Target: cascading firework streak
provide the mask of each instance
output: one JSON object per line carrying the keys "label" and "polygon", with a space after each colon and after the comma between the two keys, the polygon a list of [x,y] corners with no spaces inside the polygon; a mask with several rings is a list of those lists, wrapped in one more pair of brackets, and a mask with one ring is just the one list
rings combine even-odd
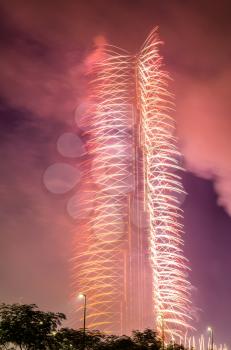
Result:
{"label": "cascading firework streak", "polygon": [[100,58],[93,63],[90,99],[91,103],[88,112],[82,117],[85,128],[84,134],[88,155],[83,164],[85,174],[82,187],[87,195],[85,209],[89,206],[92,210],[82,225],[81,245],[77,242],[76,255],[74,259],[74,289],[84,292],[88,299],[88,315],[87,322],[89,328],[100,328],[107,332],[128,333],[133,329],[156,326],[159,334],[165,332],[166,337],[183,336],[191,326],[190,284],[187,280],[187,262],[182,253],[182,213],[179,207],[179,197],[183,192],[179,175],[178,152],[174,135],[174,123],[169,114],[171,97],[167,90],[168,74],[162,70],[162,59],[158,53],[159,41],[156,28],[151,33],[138,54],[134,56],[113,46],[106,45],[102,48]]}

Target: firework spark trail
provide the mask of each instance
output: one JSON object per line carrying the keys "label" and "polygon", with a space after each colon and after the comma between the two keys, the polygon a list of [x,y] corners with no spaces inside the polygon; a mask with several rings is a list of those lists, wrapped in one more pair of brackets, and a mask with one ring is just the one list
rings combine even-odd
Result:
{"label": "firework spark trail", "polygon": [[[129,232],[135,234],[134,228],[129,227],[131,220],[128,202],[130,193],[135,193],[132,186],[140,180],[134,170],[140,163],[132,158],[138,142],[142,155],[142,165],[143,178],[139,185],[144,187],[140,192],[145,210],[148,215],[148,229],[150,258],[153,275],[153,303],[158,334],[164,327],[167,338],[182,337],[191,326],[190,284],[187,280],[188,263],[182,253],[182,238],[183,228],[181,222],[182,214],[178,197],[184,192],[177,172],[180,168],[177,160],[179,156],[174,135],[174,123],[169,115],[171,95],[167,91],[168,76],[162,69],[162,60],[158,52],[159,42],[156,30],[153,30],[137,56],[133,56],[122,50],[106,45],[102,48],[103,57],[94,64],[93,70],[94,78],[91,83],[91,98],[93,104],[85,118],[88,158],[84,180],[91,190],[93,200],[87,203],[94,208],[92,215],[88,218],[82,238],[82,249],[74,259],[74,287],[88,295],[88,328],[100,328],[108,332],[123,332],[129,296],[128,289],[134,288],[128,282],[126,262],[128,258]],[[141,226],[139,232],[145,233]]]}
{"label": "firework spark trail", "polygon": [[125,235],[127,222],[127,194],[131,177],[129,160],[131,140],[131,105],[129,101],[130,81],[130,57],[124,53],[112,48],[105,47],[103,59],[95,63],[93,72],[96,78],[92,81],[91,92],[94,106],[90,114],[90,119],[86,118],[88,155],[92,160],[87,168],[92,170],[85,174],[85,179],[90,178],[94,187],[94,211],[88,223],[90,228],[89,237],[85,247],[85,252],[78,256],[78,270],[75,274],[78,284],[88,296],[88,328],[103,327],[104,331],[110,332],[115,331],[121,332],[121,310],[124,297],[123,291],[124,285],[124,274],[123,263],[126,239]]}
{"label": "firework spark trail", "polygon": [[182,336],[190,325],[191,318],[190,289],[190,284],[187,280],[187,260],[183,257],[182,246],[182,226],[180,222],[182,215],[177,198],[178,194],[184,193],[179,176],[175,172],[179,167],[177,161],[178,153],[174,136],[173,121],[168,114],[171,107],[169,101],[171,97],[166,89],[168,76],[162,69],[162,60],[158,52],[159,40],[155,29],[147,39],[138,58],[138,94],[140,98],[141,123],[142,127],[141,136],[145,166],[145,174],[146,194],[145,203],[149,216],[150,255],[153,272],[153,300],[157,324],[157,330],[161,335],[161,329],[165,327],[165,332],[171,336]]}
{"label": "firework spark trail", "polygon": [[[183,347],[187,349],[191,349],[206,350],[211,349],[211,341],[210,337],[205,337],[202,333],[199,337],[189,336],[190,337],[185,336]],[[225,344],[219,344],[219,345],[214,343],[213,346],[214,350],[228,350],[227,345]],[[175,340],[177,344],[177,339],[175,339]]]}

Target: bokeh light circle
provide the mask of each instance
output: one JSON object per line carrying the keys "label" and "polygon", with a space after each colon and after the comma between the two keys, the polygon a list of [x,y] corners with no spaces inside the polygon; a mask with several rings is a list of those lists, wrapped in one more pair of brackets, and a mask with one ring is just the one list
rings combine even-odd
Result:
{"label": "bokeh light circle", "polygon": [[68,192],[80,181],[81,175],[79,169],[75,167],[65,163],[56,163],[54,164],[49,166],[46,170],[43,177],[43,181],[45,186],[49,192],[56,194],[64,194]]}

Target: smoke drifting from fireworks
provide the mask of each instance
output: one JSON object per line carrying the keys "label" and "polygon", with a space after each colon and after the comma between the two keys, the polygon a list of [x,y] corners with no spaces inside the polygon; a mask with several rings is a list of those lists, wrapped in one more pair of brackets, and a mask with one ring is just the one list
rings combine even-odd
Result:
{"label": "smoke drifting from fireworks", "polygon": [[[135,51],[150,26],[158,22],[165,45],[162,49],[169,69],[174,77],[174,87],[177,91],[176,99],[178,130],[187,170],[197,175],[185,174],[184,180],[190,194],[185,205],[187,232],[186,245],[193,268],[192,280],[198,287],[197,303],[205,312],[200,314],[199,328],[204,328],[213,318],[217,337],[229,339],[229,319],[230,311],[227,307],[227,292],[230,288],[230,281],[226,277],[229,273],[230,220],[215,203],[216,198],[211,187],[212,182],[216,182],[216,191],[221,204],[231,213],[230,122],[230,34],[229,2],[221,1],[211,6],[211,2],[182,1],[149,1],[135,2],[118,0],[109,6],[107,1],[80,2],[71,0],[67,2],[49,2],[19,0],[1,2],[1,53],[0,62],[1,80],[0,93],[6,104],[1,105],[1,153],[5,163],[1,173],[2,257],[2,275],[5,282],[1,298],[7,302],[18,301],[18,297],[24,295],[24,302],[38,302],[41,307],[67,312],[66,303],[68,296],[68,272],[67,261],[71,247],[72,222],[65,211],[66,195],[58,202],[56,196],[48,195],[41,184],[43,173],[48,165],[65,159],[57,159],[56,144],[59,135],[66,131],[73,131],[73,112],[83,90],[81,65],[93,38],[97,33],[105,33],[112,42]],[[84,205],[69,206],[76,216],[80,215],[78,208]],[[39,244],[45,258],[41,261],[38,251]],[[200,178],[211,179],[206,182]],[[23,275],[23,281],[17,281]]]}

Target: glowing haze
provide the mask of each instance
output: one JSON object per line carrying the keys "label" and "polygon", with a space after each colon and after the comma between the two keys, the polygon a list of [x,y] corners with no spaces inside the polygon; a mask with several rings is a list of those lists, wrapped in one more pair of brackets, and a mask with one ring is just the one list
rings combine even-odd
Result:
{"label": "glowing haze", "polygon": [[183,176],[183,183],[188,194],[183,204],[185,229],[185,251],[191,266],[190,279],[197,288],[194,292],[195,303],[204,311],[198,314],[198,329],[205,331],[208,325],[214,326],[216,342],[230,339],[230,317],[231,313],[230,294],[231,289],[230,272],[231,221],[229,216],[231,204],[230,195],[231,172],[230,151],[231,147],[230,96],[231,69],[230,62],[230,37],[231,33],[230,12],[230,1],[183,1],[179,0],[165,1],[160,0],[114,1],[97,0],[87,1],[57,1],[17,0],[7,1],[1,0],[0,5],[1,46],[0,65],[1,80],[0,89],[1,101],[0,118],[1,150],[1,212],[1,300],[10,301],[36,302],[43,308],[68,312],[69,276],[68,258],[71,254],[73,236],[77,239],[80,229],[67,213],[66,204],[79,188],[59,197],[48,193],[42,181],[45,170],[54,162],[66,162],[78,167],[78,159],[66,159],[57,152],[57,139],[65,132],[80,132],[73,119],[73,112],[82,99],[84,91],[82,62],[92,48],[92,39],[98,35],[108,36],[108,41],[133,52],[138,50],[143,40],[154,25],[159,25],[161,37],[165,43],[161,50],[168,70],[174,78],[174,89],[176,93],[176,118],[181,152],[184,156],[186,172]]}

